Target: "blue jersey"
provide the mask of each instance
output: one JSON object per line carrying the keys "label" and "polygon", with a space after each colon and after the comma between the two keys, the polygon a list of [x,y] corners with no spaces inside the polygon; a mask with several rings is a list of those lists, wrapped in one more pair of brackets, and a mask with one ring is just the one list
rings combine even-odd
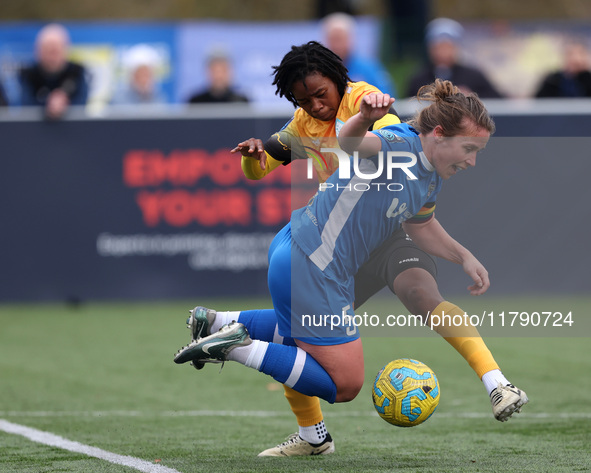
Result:
{"label": "blue jersey", "polygon": [[[354,166],[354,159],[350,157],[349,179],[339,178],[339,170],[329,178],[306,207],[293,211],[291,218],[291,228],[294,241],[326,276],[346,280],[354,276],[362,264],[366,262],[370,254],[407,220],[419,217],[431,218],[435,199],[440,190],[442,181],[424,154],[417,131],[405,123],[386,127],[373,132],[382,140],[382,153],[369,159],[360,159],[357,171]],[[389,166],[387,162],[413,164],[405,168]],[[388,157],[388,151],[402,153]]]}

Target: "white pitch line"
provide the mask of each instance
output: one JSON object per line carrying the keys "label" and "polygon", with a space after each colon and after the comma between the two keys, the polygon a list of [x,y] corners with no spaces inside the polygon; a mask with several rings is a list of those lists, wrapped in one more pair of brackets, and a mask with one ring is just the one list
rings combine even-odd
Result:
{"label": "white pitch line", "polygon": [[20,435],[38,443],[59,448],[97,458],[113,463],[129,467],[145,473],[181,473],[174,469],[129,456],[121,455],[117,454],[77,442],[69,440],[57,435],[10,422],[0,418],[0,430],[12,434]]}
{"label": "white pitch line", "polygon": [[[272,417],[290,417],[294,415],[289,410],[279,411],[244,411],[210,410],[168,411],[112,410],[114,411],[0,411],[0,417],[253,417],[257,418]],[[591,412],[551,413],[529,413],[528,411],[518,414],[519,418],[540,419],[553,418],[572,419],[581,418],[586,419],[591,418]],[[487,418],[493,415],[487,411],[477,412],[438,412],[434,413],[434,417],[453,418]],[[377,417],[377,413],[372,411],[346,411],[342,412],[326,412],[325,417]]]}

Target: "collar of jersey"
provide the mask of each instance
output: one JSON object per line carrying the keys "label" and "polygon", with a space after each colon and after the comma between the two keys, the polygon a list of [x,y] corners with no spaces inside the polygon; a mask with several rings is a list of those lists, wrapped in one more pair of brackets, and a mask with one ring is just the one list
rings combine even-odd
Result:
{"label": "collar of jersey", "polygon": [[426,156],[423,151],[420,151],[419,154],[420,159],[423,166],[427,171],[431,172],[435,171],[435,169],[428,160]]}

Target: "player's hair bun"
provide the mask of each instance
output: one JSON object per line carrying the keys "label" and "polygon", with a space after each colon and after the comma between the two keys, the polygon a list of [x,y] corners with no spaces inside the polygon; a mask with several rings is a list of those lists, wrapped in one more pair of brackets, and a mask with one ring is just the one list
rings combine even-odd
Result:
{"label": "player's hair bun", "polygon": [[476,94],[464,94],[450,81],[437,79],[432,83],[420,88],[417,95],[418,101],[433,102],[418,112],[416,117],[408,122],[423,134],[427,134],[437,126],[441,126],[444,136],[456,136],[465,132],[464,128],[466,124],[464,119],[466,118],[476,126],[487,130],[492,134],[495,129],[494,123],[483,104]]}
{"label": "player's hair bun", "polygon": [[420,87],[416,98],[420,101],[433,101],[431,102],[443,101],[455,95],[463,95],[458,88],[450,81],[446,80],[436,79],[434,83]]}

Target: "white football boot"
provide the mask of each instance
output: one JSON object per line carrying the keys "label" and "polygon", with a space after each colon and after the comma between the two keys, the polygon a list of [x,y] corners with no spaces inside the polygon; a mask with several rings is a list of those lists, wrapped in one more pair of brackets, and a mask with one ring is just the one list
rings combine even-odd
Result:
{"label": "white football boot", "polygon": [[528,402],[528,398],[525,392],[510,384],[503,386],[500,382],[498,386],[490,394],[491,403],[494,416],[497,420],[503,422],[509,419],[514,413],[518,413],[521,411],[521,407]]}
{"label": "white football boot", "polygon": [[299,435],[299,433],[294,433],[289,436],[286,441],[276,446],[263,451],[258,455],[259,457],[272,456],[278,457],[287,456],[307,456],[333,454],[335,450],[334,443],[329,433],[321,444],[312,444],[302,439]]}

